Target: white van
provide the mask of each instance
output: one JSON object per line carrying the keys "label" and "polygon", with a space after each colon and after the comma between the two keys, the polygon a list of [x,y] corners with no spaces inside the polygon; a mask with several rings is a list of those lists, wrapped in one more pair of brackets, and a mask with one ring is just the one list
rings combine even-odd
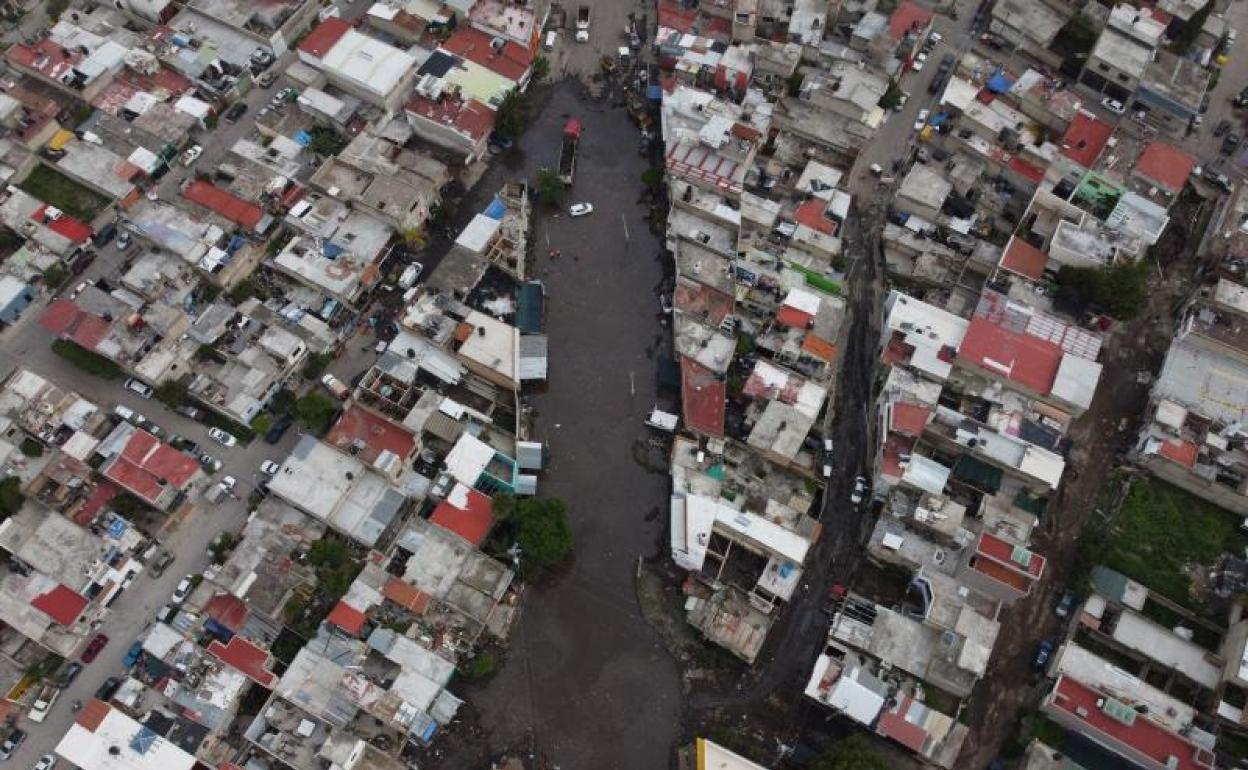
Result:
{"label": "white van", "polygon": [[549,30],[544,37],[543,47],[545,50],[550,51],[554,49],[557,39],[557,30]]}

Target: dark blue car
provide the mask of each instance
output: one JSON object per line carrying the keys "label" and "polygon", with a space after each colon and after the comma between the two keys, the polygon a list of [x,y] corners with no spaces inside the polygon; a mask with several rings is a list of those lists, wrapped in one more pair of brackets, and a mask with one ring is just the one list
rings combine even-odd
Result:
{"label": "dark blue car", "polygon": [[141,641],[135,641],[128,650],[123,662],[123,666],[127,669],[132,668],[137,662],[143,651],[143,647]]}

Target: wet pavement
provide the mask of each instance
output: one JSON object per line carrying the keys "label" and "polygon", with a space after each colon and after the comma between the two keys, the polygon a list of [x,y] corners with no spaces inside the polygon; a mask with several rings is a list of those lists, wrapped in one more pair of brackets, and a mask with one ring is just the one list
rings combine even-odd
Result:
{"label": "wet pavement", "polygon": [[[633,459],[634,445],[648,436],[642,421],[655,402],[656,355],[670,346],[655,293],[664,276],[660,241],[650,232],[640,200],[645,160],[638,153],[639,134],[622,108],[587,101],[579,83],[568,81],[535,98],[549,100],[515,148],[497,160],[473,195],[489,194],[503,180],[534,176],[538,168],[557,163],[562,123],[573,114],[585,122],[574,184],[560,212],[534,204],[534,277],[544,281],[547,292],[547,330],[550,340],[549,381],[544,391],[527,397],[535,413],[535,438],[549,444],[551,462],[539,482],[539,494],[566,500],[576,537],[574,564],[528,592],[503,666],[492,680],[466,690],[487,740],[450,742],[440,767],[467,767],[469,762],[509,747],[525,749],[555,767],[653,770],[668,765],[681,718],[678,668],[642,617],[635,598],[634,575],[638,559],[655,555],[664,543],[665,515],[669,485],[666,474],[649,472]],[[589,216],[573,219],[566,214],[567,203],[590,201],[596,210]],[[550,249],[560,249],[562,257],[550,260]]]}

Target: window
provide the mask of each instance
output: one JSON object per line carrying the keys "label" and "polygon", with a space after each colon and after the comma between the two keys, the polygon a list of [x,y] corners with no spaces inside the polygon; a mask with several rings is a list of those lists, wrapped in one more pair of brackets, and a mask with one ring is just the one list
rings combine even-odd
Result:
{"label": "window", "polygon": [[1129,80],[1128,76],[1124,74],[1117,74],[1117,80],[1123,83],[1127,83]]}
{"label": "window", "polygon": [[1097,66],[1100,71],[1104,72],[1108,72],[1109,68],[1107,64],[1103,62],[1099,62]]}

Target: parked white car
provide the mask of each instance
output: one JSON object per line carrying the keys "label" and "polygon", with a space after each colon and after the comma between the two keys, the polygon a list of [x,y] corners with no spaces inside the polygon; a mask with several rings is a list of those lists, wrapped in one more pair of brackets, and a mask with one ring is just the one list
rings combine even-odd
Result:
{"label": "parked white car", "polygon": [[587,202],[571,204],[569,211],[570,216],[575,217],[579,217],[591,214],[594,210],[592,204]]}
{"label": "parked white car", "polygon": [[930,110],[926,108],[920,110],[916,117],[916,119],[913,127],[916,132],[922,131],[925,126],[930,115]]}
{"label": "parked white car", "polygon": [[171,597],[172,604],[179,605],[184,602],[191,592],[193,587],[193,575],[186,575],[177,585]]}
{"label": "parked white car", "polygon": [[277,462],[270,460],[264,460],[259,468],[264,475],[271,477],[275,476],[281,466]]}
{"label": "parked white car", "polygon": [[126,389],[144,398],[151,398],[154,393],[153,388],[145,383],[135,378],[130,378],[125,381],[124,386]]}
{"label": "parked white car", "polygon": [[233,447],[237,445],[237,438],[231,434],[219,428],[213,427],[208,430],[209,436],[215,441],[226,447]]}
{"label": "parked white car", "polygon": [[193,145],[184,152],[182,159],[182,165],[189,167],[203,154],[203,148],[199,145]]}

